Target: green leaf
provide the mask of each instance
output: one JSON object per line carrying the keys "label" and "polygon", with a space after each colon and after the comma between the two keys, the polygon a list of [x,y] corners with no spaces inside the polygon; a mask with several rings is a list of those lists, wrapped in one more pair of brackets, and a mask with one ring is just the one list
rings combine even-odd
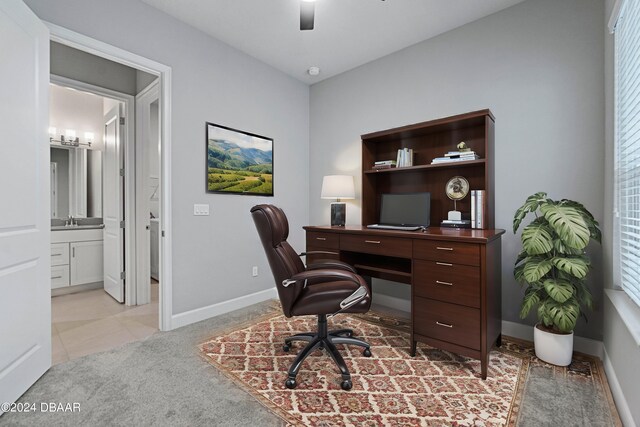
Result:
{"label": "green leaf", "polygon": [[591,213],[581,203],[570,200],[564,199],[560,202],[567,206],[573,207],[579,211],[588,227],[590,232],[591,239],[595,240],[601,244],[601,232],[599,228],[599,223],[595,219]]}
{"label": "green leaf", "polygon": [[539,280],[543,277],[552,269],[553,265],[550,259],[540,257],[533,257],[528,260],[524,265],[523,275],[525,280],[530,283],[535,282]]}
{"label": "green leaf", "polygon": [[532,308],[540,302],[540,293],[537,288],[529,287],[526,292],[522,302],[520,314],[519,314],[522,319],[526,318]]}
{"label": "green leaf", "polygon": [[550,252],[553,248],[552,241],[552,231],[548,225],[538,222],[534,222],[524,228],[521,238],[524,250],[530,255],[538,255]]}
{"label": "green leaf", "polygon": [[538,318],[544,325],[551,328],[554,327],[553,323],[553,319],[549,313],[547,305],[550,300],[545,300],[540,302],[537,312]]}
{"label": "green leaf", "polygon": [[574,207],[552,204],[543,204],[540,208],[543,215],[550,225],[566,246],[578,249],[582,249],[586,247],[590,239],[590,232],[584,220],[578,211]]}
{"label": "green leaf", "polygon": [[528,255],[526,251],[522,250],[518,255],[516,261],[515,260],[515,265],[517,265],[528,257]]}
{"label": "green leaf", "polygon": [[574,329],[580,314],[580,307],[576,300],[572,298],[564,303],[560,303],[556,301],[548,301],[547,307],[546,309],[548,314],[551,318],[554,326],[561,332],[570,332]]}
{"label": "green leaf", "polygon": [[538,209],[540,203],[546,199],[547,194],[543,192],[538,192],[528,197],[525,202],[521,207],[517,209],[514,215],[513,226],[513,230],[514,234],[515,234],[521,223],[524,218],[526,217],[527,213],[534,212]]}
{"label": "green leaf", "polygon": [[546,291],[552,299],[559,303],[563,303],[573,297],[574,288],[570,282],[566,280],[562,279],[546,279],[543,283]]}
{"label": "green leaf", "polygon": [[514,269],[514,278],[520,283],[524,283],[526,282],[524,278],[524,264],[517,266]]}
{"label": "green leaf", "polygon": [[558,238],[557,238],[553,240],[553,245],[555,252],[564,255],[581,255],[584,253],[584,249],[579,249],[571,248],[567,246]]}
{"label": "green leaf", "polygon": [[586,285],[582,280],[578,285],[574,284],[576,291],[576,295],[578,302],[582,305],[586,306],[589,310],[593,310],[593,304],[592,295],[590,291]]}
{"label": "green leaf", "polygon": [[555,267],[579,279],[585,278],[589,270],[589,263],[587,259],[583,257],[554,257],[551,261]]}

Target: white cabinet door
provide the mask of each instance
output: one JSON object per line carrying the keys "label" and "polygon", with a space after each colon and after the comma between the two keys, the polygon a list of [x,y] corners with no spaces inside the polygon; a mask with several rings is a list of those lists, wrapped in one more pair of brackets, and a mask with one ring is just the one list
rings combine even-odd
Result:
{"label": "white cabinet door", "polygon": [[103,241],[88,241],[86,242],[74,242],[70,243],[71,254],[70,263],[70,284],[71,286],[89,283],[100,282],[103,280]]}

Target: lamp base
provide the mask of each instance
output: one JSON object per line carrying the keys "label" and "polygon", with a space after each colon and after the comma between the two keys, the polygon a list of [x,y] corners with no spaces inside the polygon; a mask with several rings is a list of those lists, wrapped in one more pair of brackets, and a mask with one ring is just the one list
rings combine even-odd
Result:
{"label": "lamp base", "polygon": [[336,202],[331,204],[331,226],[345,226],[346,216],[346,203]]}

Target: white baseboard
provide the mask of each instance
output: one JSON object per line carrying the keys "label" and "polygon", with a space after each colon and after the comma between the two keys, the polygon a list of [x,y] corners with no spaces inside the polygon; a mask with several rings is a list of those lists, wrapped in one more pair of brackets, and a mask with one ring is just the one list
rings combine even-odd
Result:
{"label": "white baseboard", "polygon": [[374,293],[373,296],[372,303],[380,305],[391,308],[397,310],[408,312],[410,313],[411,309],[411,301],[407,299],[395,297],[380,293]]}
{"label": "white baseboard", "polygon": [[223,314],[252,305],[264,301],[278,297],[277,291],[275,287],[273,288],[225,301],[208,306],[173,315],[171,323],[171,330],[194,323],[219,315]]}
{"label": "white baseboard", "polygon": [[626,399],[619,383],[612,364],[605,349],[603,349],[603,364],[609,386],[617,409],[622,422],[625,427],[635,427],[636,425],[634,421]]}
{"label": "white baseboard", "polygon": [[[604,355],[604,347],[602,342],[584,337],[574,336],[574,350],[583,353],[603,359]],[[509,321],[502,321],[502,334],[504,335],[529,341],[533,341],[533,326],[518,323]]]}

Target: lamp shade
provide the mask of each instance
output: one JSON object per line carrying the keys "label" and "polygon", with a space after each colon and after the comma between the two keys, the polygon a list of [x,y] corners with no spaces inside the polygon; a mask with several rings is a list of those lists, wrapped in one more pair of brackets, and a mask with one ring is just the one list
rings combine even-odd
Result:
{"label": "lamp shade", "polygon": [[343,175],[330,175],[325,177],[324,175],[321,193],[321,198],[326,199],[355,199],[355,192],[353,176]]}

